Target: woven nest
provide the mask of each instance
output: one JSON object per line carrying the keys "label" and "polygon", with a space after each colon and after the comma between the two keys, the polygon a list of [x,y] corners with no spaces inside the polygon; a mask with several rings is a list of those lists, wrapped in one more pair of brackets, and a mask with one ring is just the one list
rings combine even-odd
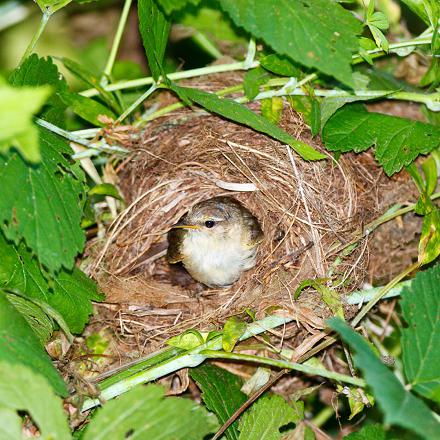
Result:
{"label": "woven nest", "polygon": [[[354,289],[366,280],[371,281],[367,274],[369,262],[369,244],[366,239],[350,254],[342,258],[335,251],[335,245],[347,242],[370,220],[396,200],[393,195],[403,193],[402,186],[409,183],[385,178],[370,154],[343,155],[337,162],[330,156],[327,161],[307,162],[299,158],[290,148],[264,135],[199,110],[185,108],[149,123],[130,157],[118,166],[119,187],[128,206],[111,225],[104,242],[95,242],[92,272],[106,294],[108,303],[116,303],[117,316],[121,321],[121,334],[135,336],[137,345],[149,351],[158,347],[170,336],[191,327],[206,329],[221,325],[228,316],[252,309],[260,317],[272,306],[298,316],[296,332],[312,333],[324,327],[323,320],[332,313],[317,292],[305,290],[296,302],[293,292],[304,279],[328,277],[331,268],[332,276],[327,282],[338,282],[340,292]],[[171,267],[165,260],[166,232],[191,206],[198,202],[219,195],[230,195],[237,198],[260,220],[265,236],[256,267],[245,273],[237,283],[226,289],[203,289],[183,274],[183,269]],[[300,117],[290,107],[284,109],[281,125],[287,132],[325,153],[318,138],[312,139],[308,128]],[[386,200],[381,200],[384,193],[388,195]],[[258,103],[252,108],[258,111]]]}

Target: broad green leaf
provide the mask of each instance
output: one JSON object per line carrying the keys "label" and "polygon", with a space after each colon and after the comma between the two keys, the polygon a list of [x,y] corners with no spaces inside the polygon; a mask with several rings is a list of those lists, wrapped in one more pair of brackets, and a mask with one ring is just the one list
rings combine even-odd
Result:
{"label": "broad green leaf", "polygon": [[251,100],[255,98],[258,94],[260,90],[260,86],[266,83],[273,76],[261,67],[257,67],[246,72],[243,82],[243,86],[244,92],[246,97]]}
{"label": "broad green leaf", "polygon": [[440,209],[435,208],[424,216],[423,221],[420,241],[419,244],[419,252],[418,259],[420,263],[424,265],[429,263],[436,259],[440,253]]}
{"label": "broad green leaf", "polygon": [[344,341],[356,352],[354,359],[356,367],[362,370],[367,383],[371,388],[376,399],[384,414],[386,423],[403,427],[414,431],[424,438],[433,440],[440,438],[440,423],[425,403],[406,390],[397,378],[380,360],[372,351],[367,341],[344,322],[336,317],[327,321],[330,327],[339,333]]}
{"label": "broad green leaf", "polygon": [[42,272],[39,264],[31,255],[23,244],[16,247],[6,242],[0,233],[0,287],[11,289],[17,289],[29,298],[40,300],[48,304],[61,315],[73,333],[81,333],[92,311],[91,301],[103,299],[98,293],[95,283],[84,274],[76,267],[70,271],[63,269],[58,272],[52,280],[48,281]]}
{"label": "broad green leaf", "polygon": [[279,97],[274,97],[270,98],[261,100],[261,112],[264,117],[274,124],[278,125],[281,119],[283,110],[283,98]]}
{"label": "broad green leaf", "polygon": [[[71,439],[70,430],[64,413],[61,399],[55,395],[53,390],[45,378],[36,373],[34,369],[25,366],[3,361],[0,361],[0,413],[6,410],[23,413],[24,412],[28,413],[39,429],[40,439],[66,440]],[[16,440],[11,438],[8,440]]]}
{"label": "broad green leaf", "polygon": [[99,91],[101,97],[107,104],[111,109],[118,113],[120,113],[122,109],[112,93],[105,90],[100,83],[100,80],[91,72],[88,69],[74,61],[67,58],[60,58],[65,67],[74,75],[92,87]]}
{"label": "broad green leaf", "polygon": [[12,409],[7,408],[0,405],[0,422],[1,420],[0,429],[0,440],[22,440],[22,420],[20,416]]}
{"label": "broad green leaf", "polygon": [[[45,377],[56,392],[61,395],[67,395],[66,386],[56,370],[38,338],[34,333],[26,320],[9,301],[7,294],[0,289],[0,363],[3,367],[3,360],[15,365],[13,370],[17,369],[21,364],[28,367],[37,374]],[[5,377],[4,372],[0,376],[0,389],[6,384],[1,384]],[[2,391],[0,391],[0,403],[4,396]]]}
{"label": "broad green leaf", "polygon": [[183,9],[186,6],[190,4],[194,6],[199,4],[201,0],[156,0],[163,9],[167,15],[169,15],[173,12]]}
{"label": "broad green leaf", "polygon": [[38,112],[51,93],[51,89],[47,86],[14,88],[7,85],[0,85],[0,153],[5,152],[14,147],[18,149],[25,159],[32,162],[39,162],[40,156],[38,138],[38,131],[32,121],[32,116]]}
{"label": "broad green leaf", "polygon": [[84,233],[80,226],[83,205],[85,198],[85,180],[79,164],[67,159],[72,153],[67,144],[60,138],[46,130],[40,128],[39,135],[41,162],[31,168],[17,152],[10,152],[5,156],[0,156],[0,179],[2,186],[2,195],[0,199],[0,226],[7,238],[17,243],[24,238],[26,244],[37,255],[40,262],[52,272],[64,267],[69,269],[73,267],[75,255],[83,250],[85,239]]}
{"label": "broad green leaf", "polygon": [[38,338],[41,344],[44,345],[49,339],[55,328],[54,322],[43,310],[43,309],[31,301],[21,296],[13,294],[8,292],[7,299],[26,320]]}
{"label": "broad green leaf", "polygon": [[[208,409],[216,414],[220,423],[225,423],[233,414],[247,399],[247,395],[240,391],[243,384],[240,378],[225,370],[210,364],[204,364],[196,368],[190,370],[190,376],[195,381],[202,392],[202,398]],[[238,440],[239,436],[238,427],[238,421],[236,421],[225,431],[225,435],[228,440]]]}
{"label": "broad green leaf", "polygon": [[148,60],[148,64],[153,78],[157,81],[162,74],[164,77],[163,65],[163,61],[171,24],[157,5],[154,0],[138,0],[138,7],[139,29]]}
{"label": "broad green leaf", "polygon": [[344,9],[337,3],[330,0],[305,0],[301,1],[283,0],[276,1],[270,0],[220,0],[220,5],[230,16],[237,25],[244,28],[254,36],[262,39],[280,55],[286,55],[295,61],[308,67],[315,68],[326,74],[334,77],[346,85],[353,86],[351,67],[352,54],[358,51],[358,43],[356,35],[361,33],[362,25],[350,12]]}
{"label": "broad green leaf", "polygon": [[87,427],[82,438],[86,440],[102,440],[106,439],[121,440],[132,438],[162,440],[203,440],[205,436],[213,432],[218,428],[218,424],[214,416],[190,399],[174,397],[165,397],[163,387],[156,385],[150,385],[146,386],[140,385],[118,398],[106,403],[103,408],[98,410]]}
{"label": "broad green leaf", "polygon": [[198,330],[194,329],[189,329],[184,332],[167,340],[167,344],[173,347],[180,348],[186,350],[190,350],[203,344],[205,341],[202,334]]}
{"label": "broad green leaf", "polygon": [[58,94],[64,103],[76,114],[85,120],[97,126],[104,126],[105,124],[99,120],[98,116],[103,115],[115,120],[117,118],[115,113],[99,102],[87,97],[74,93],[66,91],[62,91]]}
{"label": "broad green leaf", "polygon": [[233,315],[232,317],[228,318],[223,328],[222,343],[223,350],[227,352],[231,352],[234,348],[236,344],[245,331],[247,326],[246,322],[242,321]]}
{"label": "broad green leaf", "polygon": [[288,405],[286,401],[279,395],[266,395],[258,400],[245,412],[241,418],[239,427],[240,433],[239,440],[279,440],[282,436],[279,429],[290,423],[296,423],[300,420],[292,407]]}
{"label": "broad green leaf", "polygon": [[260,65],[267,70],[273,73],[278,75],[292,77],[296,77],[300,76],[302,72],[296,64],[291,60],[288,57],[276,54],[271,54],[264,57],[260,60]]}
{"label": "broad green leaf", "polygon": [[191,88],[181,87],[174,85],[171,87],[176,93],[184,95],[192,101],[210,111],[226,118],[250,127],[259,132],[264,133],[286,144],[289,144],[304,160],[319,160],[324,159],[327,157],[307,144],[294,138],[279,127],[271,123],[263,117],[253,112],[246,107],[232,100],[224,98],[220,98],[214,94]]}
{"label": "broad green leaf", "polygon": [[440,354],[439,350],[440,344],[440,265],[437,265],[423,272],[419,272],[409,287],[405,287],[402,292],[401,305],[403,316],[409,326],[402,329],[402,337],[401,341],[403,354],[403,363],[405,375],[413,390],[426,397],[440,403]]}
{"label": "broad green leaf", "polygon": [[66,106],[61,100],[57,94],[58,91],[67,89],[67,85],[64,79],[59,72],[57,67],[53,62],[52,58],[39,58],[37,54],[32,54],[16,69],[12,73],[9,78],[10,84],[14,86],[37,86],[48,85],[52,88],[53,93],[46,102],[45,106],[39,117],[61,127],[65,126],[65,112]]}
{"label": "broad green leaf", "polygon": [[366,425],[362,427],[359,431],[352,433],[344,437],[344,440],[386,440],[386,433],[382,425],[378,424],[372,424],[370,425]]}
{"label": "broad green leaf", "polygon": [[113,185],[109,183],[101,183],[103,184],[98,184],[91,188],[88,193],[90,195],[101,195],[110,196],[120,200],[122,200],[122,198],[117,188]]}
{"label": "broad green leaf", "polygon": [[440,128],[425,123],[377,113],[370,113],[361,105],[354,104],[338,110],[329,120],[323,130],[322,136],[324,143],[329,150],[344,152],[353,151],[357,153],[366,150],[375,144],[375,156],[384,169],[387,175],[391,175],[401,170],[403,166],[409,165],[419,155],[428,153],[440,145]]}

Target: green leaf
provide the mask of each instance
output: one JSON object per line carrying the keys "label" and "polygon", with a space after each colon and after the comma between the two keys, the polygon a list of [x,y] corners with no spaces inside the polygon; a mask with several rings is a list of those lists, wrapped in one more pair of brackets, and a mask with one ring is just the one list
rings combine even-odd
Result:
{"label": "green leaf", "polygon": [[[190,370],[190,377],[195,380],[202,393],[202,398],[208,409],[216,414],[220,423],[225,423],[233,414],[247,399],[247,395],[240,391],[243,384],[240,378],[225,370],[210,364],[204,364],[196,368]],[[238,440],[239,436],[238,427],[238,421],[236,421],[225,431],[225,435],[228,440]]]}
{"label": "green leaf", "polygon": [[163,61],[171,24],[161,10],[157,6],[154,0],[138,0],[138,7],[139,29],[148,60],[148,64],[153,78],[157,81],[161,75],[165,77],[163,69]]}
{"label": "green leaf", "polygon": [[366,150],[375,144],[375,157],[383,167],[387,175],[391,175],[401,170],[403,166],[409,165],[420,154],[426,154],[440,145],[440,128],[425,123],[377,113],[370,113],[361,105],[354,104],[340,109],[332,116],[324,127],[322,135],[324,143],[329,150],[342,152],[353,151],[357,153]]}
{"label": "green leaf", "polygon": [[259,132],[264,133],[286,144],[289,144],[304,160],[320,160],[327,157],[307,144],[294,138],[286,132],[263,117],[253,112],[246,107],[232,100],[224,98],[220,98],[214,94],[191,88],[181,87],[173,84],[172,89],[177,93],[185,95],[192,101],[212,112],[231,120],[248,126]]}
{"label": "green leaf", "polygon": [[409,326],[403,329],[401,342],[403,354],[403,363],[405,375],[413,390],[425,397],[440,403],[440,353],[438,348],[440,344],[440,264],[425,271],[419,272],[409,287],[405,287],[402,292],[401,304],[403,316]]}
{"label": "green leaf", "polygon": [[0,234],[0,287],[19,290],[28,298],[40,300],[48,304],[54,309],[59,312],[73,333],[80,333],[88,320],[89,315],[93,312],[91,301],[103,299],[98,293],[95,283],[84,274],[76,267],[70,271],[62,269],[52,280],[48,281],[42,272],[40,266],[22,243],[17,247],[6,242],[2,234]]}
{"label": "green leaf", "polygon": [[98,116],[103,115],[115,120],[117,117],[115,113],[99,102],[87,97],[74,93],[66,91],[62,91],[58,94],[64,103],[76,114],[85,120],[97,126],[104,126],[105,124],[99,120]]}
{"label": "green leaf", "polygon": [[95,75],[83,66],[74,61],[67,58],[61,58],[63,65],[74,75],[86,83],[90,86],[94,88],[99,92],[102,99],[106,102],[108,106],[116,112],[120,113],[122,109],[112,93],[105,90],[100,83],[100,80],[94,76]]}
{"label": "green leaf", "polygon": [[253,404],[251,408],[243,414],[240,420],[240,435],[239,440],[277,440],[281,439],[280,428],[290,423],[296,423],[300,421],[293,408],[289,406],[285,400],[280,395],[266,395]]}
{"label": "green leaf", "polygon": [[73,0],[35,0],[36,2],[39,6],[42,12],[45,13],[49,12],[51,14],[62,8],[71,2]]}
{"label": "green leaf", "polygon": [[202,334],[198,330],[194,329],[189,329],[182,333],[170,338],[166,341],[168,345],[186,350],[190,350],[203,344],[205,341]]}
{"label": "green leaf", "polygon": [[44,345],[49,339],[55,327],[54,322],[40,307],[31,301],[21,296],[13,294],[8,292],[8,300],[15,308],[26,320],[38,338],[41,344]]}
{"label": "green leaf", "polygon": [[435,208],[424,216],[423,221],[420,241],[419,244],[419,252],[418,261],[424,265],[429,263],[436,259],[440,254],[440,209]]}
{"label": "green leaf", "polygon": [[110,196],[120,200],[123,200],[117,188],[113,185],[109,183],[101,183],[103,184],[98,184],[91,188],[88,193],[90,195],[101,195]]}
{"label": "green leaf", "polygon": [[353,86],[351,71],[352,54],[358,51],[358,43],[356,35],[361,33],[362,25],[350,12],[344,9],[338,4],[330,0],[305,0],[301,1],[281,0],[275,2],[271,0],[220,0],[220,4],[238,26],[243,27],[254,36],[262,39],[280,55],[286,55],[297,62],[308,67],[315,68],[326,74],[334,77],[345,84]]}
{"label": "green leaf", "polygon": [[42,113],[39,117],[61,127],[65,126],[65,112],[66,106],[61,100],[57,94],[58,91],[67,89],[67,84],[59,72],[57,67],[53,62],[52,58],[48,57],[48,59],[40,58],[35,54],[31,54],[18,68],[14,70],[9,78],[10,84],[14,86],[35,86],[49,85],[54,92],[47,101]]}
{"label": "green leaf", "polygon": [[243,86],[244,92],[246,97],[251,100],[255,98],[258,94],[260,90],[260,86],[266,83],[270,79],[272,75],[265,70],[260,67],[257,67],[246,72],[243,82]]}
{"label": "green leaf", "polygon": [[[46,379],[29,368],[23,365],[18,365],[3,361],[0,361],[0,414],[4,414],[5,411],[17,413],[25,412],[29,414],[32,420],[38,428],[39,432],[39,438],[43,439],[66,440],[71,439],[70,430],[63,409],[61,399],[55,395],[53,390],[49,385]],[[21,418],[17,422],[17,417],[13,422],[16,426],[19,422],[20,432],[19,437],[9,437],[8,440],[23,439],[21,432],[22,421]],[[1,435],[1,429],[4,428],[4,419],[0,416],[2,428],[0,428],[0,437]]]}
{"label": "green leaf", "polygon": [[[38,338],[34,333],[26,320],[8,300],[8,295],[0,290],[0,365],[4,365],[4,360],[14,365],[13,371],[22,364],[28,367],[37,374],[45,377],[56,392],[63,396],[67,396],[67,390],[65,385],[44,349]],[[7,384],[1,384],[5,377],[2,373],[0,376],[0,389]],[[0,403],[4,395],[0,390]]]}
{"label": "green leaf", "polygon": [[38,131],[32,122],[32,116],[38,112],[51,93],[51,89],[47,86],[14,88],[6,85],[0,85],[0,153],[8,151],[11,148],[16,147],[27,161],[38,162],[40,158],[38,139]]}
{"label": "green leaf", "polygon": [[288,57],[276,54],[271,54],[264,57],[260,60],[260,65],[267,70],[275,74],[283,76],[294,77],[299,77],[302,73],[298,66],[291,60]]}
{"label": "green leaf", "polygon": [[83,205],[85,198],[85,179],[79,165],[67,159],[72,152],[66,143],[60,138],[46,130],[40,128],[39,135],[41,162],[31,168],[16,152],[11,152],[6,156],[0,156],[0,179],[3,191],[0,200],[0,226],[7,238],[17,243],[24,238],[28,247],[37,254],[39,261],[51,271],[58,271],[61,267],[72,268],[76,254],[84,249],[85,236],[80,226]]}
{"label": "green leaf", "polygon": [[215,417],[193,401],[189,399],[173,397],[165,397],[163,387],[156,385],[145,386],[141,385],[136,387],[119,398],[106,403],[103,408],[98,410],[87,427],[83,436],[83,440],[98,440],[102,439],[123,440],[127,438],[136,438],[160,440],[203,440],[205,436],[215,431],[218,427]]}
{"label": "green leaf", "polygon": [[372,424],[370,425],[365,425],[357,432],[352,433],[344,437],[344,440],[386,440],[386,434],[384,429],[382,425],[378,424]]}
{"label": "green leaf", "polygon": [[278,125],[281,119],[283,110],[283,98],[279,97],[274,97],[270,98],[261,100],[261,111],[262,115],[272,123]]}
{"label": "green leaf", "polygon": [[247,325],[246,322],[239,320],[237,317],[233,316],[228,318],[224,326],[222,338],[222,346],[224,351],[230,352],[234,349],[235,345],[246,330]]}
{"label": "green leaf", "polygon": [[440,6],[436,0],[402,0],[406,5],[428,25],[432,25],[436,23],[435,18],[437,14],[437,18],[440,10]]}
{"label": "green leaf", "polygon": [[357,352],[354,358],[355,366],[362,370],[367,383],[371,388],[375,397],[385,416],[385,422],[393,425],[397,425],[414,431],[426,439],[440,439],[440,424],[426,404],[408,391],[404,387],[397,378],[380,360],[373,352],[366,340],[340,319],[333,318],[327,321],[330,327],[339,333],[344,341]]}
{"label": "green leaf", "polygon": [[199,4],[201,0],[157,0],[160,5],[163,9],[167,15],[169,15],[173,12],[183,9],[186,6],[190,4],[195,6]]}

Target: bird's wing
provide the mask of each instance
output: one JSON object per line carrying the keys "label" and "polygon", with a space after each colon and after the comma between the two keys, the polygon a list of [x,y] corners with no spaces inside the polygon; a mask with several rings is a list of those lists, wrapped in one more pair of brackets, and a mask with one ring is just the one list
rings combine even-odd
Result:
{"label": "bird's wing", "polygon": [[187,232],[182,229],[171,229],[168,233],[168,242],[167,259],[169,263],[174,264],[182,261],[181,246],[183,241],[184,235]]}
{"label": "bird's wing", "polygon": [[264,238],[264,234],[257,219],[252,215],[250,215],[246,220],[248,223],[250,227],[248,229],[248,236],[246,241],[249,248],[252,248],[256,246],[262,242]]}

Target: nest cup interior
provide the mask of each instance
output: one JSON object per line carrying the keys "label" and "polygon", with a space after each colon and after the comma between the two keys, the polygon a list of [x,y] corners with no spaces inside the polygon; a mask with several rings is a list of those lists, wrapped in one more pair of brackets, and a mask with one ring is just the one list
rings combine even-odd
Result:
{"label": "nest cup interior", "polygon": [[[93,271],[110,302],[129,305],[130,310],[149,310],[146,316],[147,340],[163,341],[171,335],[190,327],[206,328],[221,324],[227,316],[250,309],[260,316],[270,307],[292,310],[301,315],[306,325],[323,328],[323,319],[331,313],[318,293],[303,291],[298,301],[294,301],[294,293],[300,282],[306,279],[328,277],[330,272],[340,285],[340,291],[357,288],[366,278],[368,247],[367,240],[343,259],[333,252],[335,244],[349,241],[353,234],[378,213],[379,205],[377,187],[385,179],[370,155],[344,155],[337,161],[330,156],[327,161],[305,162],[291,148],[254,131],[206,113],[185,109],[149,124],[129,159],[119,166],[120,187],[128,206],[114,222],[93,262]],[[257,265],[245,274],[232,287],[225,289],[202,289],[166,262],[166,232],[193,204],[218,195],[234,196],[259,219],[266,238],[260,246]],[[282,126],[288,132],[323,151],[319,141],[310,137],[308,126],[290,109],[284,111]]]}

